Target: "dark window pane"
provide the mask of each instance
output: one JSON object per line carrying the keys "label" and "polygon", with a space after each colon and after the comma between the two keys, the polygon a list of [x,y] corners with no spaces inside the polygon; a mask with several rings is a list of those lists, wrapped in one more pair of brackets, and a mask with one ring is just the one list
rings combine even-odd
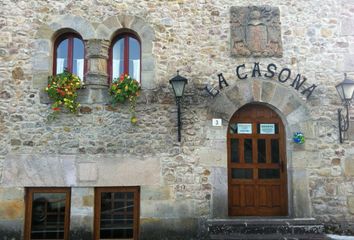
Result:
{"label": "dark window pane", "polygon": [[56,50],[56,57],[57,55],[56,64],[56,74],[59,74],[63,72],[68,66],[68,39],[64,39],[66,40],[61,41],[58,46]]}
{"label": "dark window pane", "polygon": [[237,132],[237,123],[233,123],[235,124],[230,124],[230,134],[236,134]]}
{"label": "dark window pane", "polygon": [[230,139],[231,143],[231,161],[237,163],[239,162],[239,149],[238,151],[239,145],[239,139]]}
{"label": "dark window pane", "polygon": [[253,177],[253,169],[234,169],[233,167],[232,172],[232,178],[237,179],[252,179]]}
{"label": "dark window pane", "polygon": [[138,81],[140,81],[140,46],[139,42],[135,39],[131,37],[129,37],[129,75],[134,79]]}
{"label": "dark window pane", "polygon": [[117,200],[125,200],[126,193],[118,192],[116,193],[114,193],[114,198]]}
{"label": "dark window pane", "polygon": [[77,75],[81,80],[83,80],[84,74],[84,44],[82,40],[77,38],[74,38],[73,45],[73,73]]}
{"label": "dark window pane", "polygon": [[[130,200],[134,199],[134,193],[128,192],[114,192],[107,195],[107,193],[101,194],[101,202],[109,202],[108,207],[110,208],[105,211],[101,208],[100,231],[100,237],[107,239],[116,239],[133,238],[133,218],[134,202]],[[106,199],[103,197],[107,197]]]}
{"label": "dark window pane", "polygon": [[134,199],[134,193],[132,192],[127,192],[126,194],[128,199]]}
{"label": "dark window pane", "polygon": [[252,139],[245,139],[244,142],[244,157],[245,163],[252,163]]}
{"label": "dark window pane", "polygon": [[114,203],[114,208],[118,211],[122,211],[125,207],[124,201],[118,201]]}
{"label": "dark window pane", "polygon": [[127,212],[131,212],[132,213],[134,209],[134,203],[132,201],[128,201],[130,202],[127,202],[126,209]]}
{"label": "dark window pane", "polygon": [[278,169],[259,169],[258,176],[259,174],[259,179],[279,179],[280,177],[280,170]]}
{"label": "dark window pane", "polygon": [[31,238],[34,239],[64,239],[64,221],[65,213],[66,193],[33,193],[32,210],[32,215]]}
{"label": "dark window pane", "polygon": [[279,152],[279,140],[277,139],[272,139],[271,142],[271,159],[272,163],[279,163],[280,159]]}
{"label": "dark window pane", "polygon": [[119,76],[123,74],[124,70],[124,38],[123,38],[121,39],[120,39],[115,43],[113,47],[112,58],[112,79],[118,78]]}
{"label": "dark window pane", "polygon": [[258,163],[265,163],[266,161],[266,140],[264,139],[258,139],[257,144],[258,142]]}
{"label": "dark window pane", "polygon": [[101,238],[110,239],[122,239],[133,238],[133,230],[132,228],[118,229],[111,228],[107,227],[109,228],[103,229],[101,228],[100,236]]}

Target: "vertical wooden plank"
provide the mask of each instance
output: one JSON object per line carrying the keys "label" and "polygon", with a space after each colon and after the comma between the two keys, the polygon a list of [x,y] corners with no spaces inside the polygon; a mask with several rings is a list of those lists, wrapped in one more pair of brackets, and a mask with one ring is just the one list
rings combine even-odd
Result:
{"label": "vertical wooden plank", "polygon": [[245,202],[245,206],[250,207],[254,207],[255,205],[254,187],[254,186],[249,185],[245,185],[244,188]]}
{"label": "vertical wooden plank", "polygon": [[246,206],[245,201],[245,195],[244,184],[241,184],[240,187],[240,207],[244,207]]}
{"label": "vertical wooden plank", "polygon": [[232,194],[233,192],[232,196],[233,194],[232,198],[232,202],[233,206],[235,206],[240,207],[241,205],[241,198],[240,189],[240,185],[235,185],[231,188],[233,189]]}
{"label": "vertical wooden plank", "polygon": [[271,186],[272,200],[272,207],[280,207],[281,205],[281,200],[280,202],[281,198],[280,196],[281,192],[281,187],[278,185],[273,185]]}
{"label": "vertical wooden plank", "polygon": [[265,185],[259,185],[258,189],[259,189],[258,193],[260,194],[258,194],[259,206],[261,207],[265,207],[267,202],[266,199],[267,198],[266,195],[266,190]]}

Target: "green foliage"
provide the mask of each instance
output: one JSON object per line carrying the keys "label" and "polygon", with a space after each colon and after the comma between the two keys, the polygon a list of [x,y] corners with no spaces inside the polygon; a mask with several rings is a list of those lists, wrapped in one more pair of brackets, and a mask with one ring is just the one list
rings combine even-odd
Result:
{"label": "green foliage", "polygon": [[77,101],[77,89],[82,87],[81,81],[79,77],[65,70],[63,73],[53,76],[48,76],[48,86],[44,89],[48,94],[49,98],[54,101],[51,107],[53,111],[57,114],[63,108],[67,108],[71,113],[76,113],[80,105]]}
{"label": "green foliage", "polygon": [[112,98],[112,104],[115,105],[120,102],[122,103],[126,101],[127,99],[130,103],[130,110],[132,115],[131,118],[131,123],[135,124],[137,121],[137,119],[135,115],[135,111],[137,99],[140,93],[141,88],[138,81],[137,81],[126,74],[122,74],[119,78],[114,79],[111,86],[109,90],[109,92]]}

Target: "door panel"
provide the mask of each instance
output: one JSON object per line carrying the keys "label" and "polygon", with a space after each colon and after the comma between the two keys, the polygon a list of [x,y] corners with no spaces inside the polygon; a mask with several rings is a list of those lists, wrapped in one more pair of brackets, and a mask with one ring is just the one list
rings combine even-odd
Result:
{"label": "door panel", "polygon": [[[283,123],[278,115],[271,109],[263,105],[249,104],[237,111],[231,119],[228,132],[228,172],[229,194],[229,216],[272,216],[287,215],[287,180],[285,150],[285,136]],[[237,129],[239,127],[243,129]]]}

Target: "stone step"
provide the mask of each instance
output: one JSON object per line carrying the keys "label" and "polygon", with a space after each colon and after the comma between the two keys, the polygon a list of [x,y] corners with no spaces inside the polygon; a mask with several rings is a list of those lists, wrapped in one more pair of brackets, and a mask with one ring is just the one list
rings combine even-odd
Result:
{"label": "stone step", "polygon": [[315,219],[309,218],[304,219],[304,218],[299,219],[291,218],[271,218],[267,219],[253,218],[248,219],[244,218],[239,218],[237,219],[211,219],[207,220],[208,235],[210,239],[283,239],[313,239],[317,240],[324,239],[328,239],[323,233],[324,228],[323,225],[318,223]]}
{"label": "stone step", "polygon": [[228,236],[222,235],[213,235],[209,236],[209,239],[218,240],[328,240],[331,239],[325,236],[326,235],[318,234],[313,234],[295,235],[291,235],[271,234],[263,234],[265,235],[259,234],[234,234],[230,235],[226,235]]}

